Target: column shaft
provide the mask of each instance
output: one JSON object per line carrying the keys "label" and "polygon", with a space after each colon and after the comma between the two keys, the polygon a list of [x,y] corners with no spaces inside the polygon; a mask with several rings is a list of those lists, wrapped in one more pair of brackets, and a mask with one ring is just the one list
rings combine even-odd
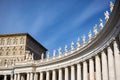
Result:
{"label": "column shaft", "polygon": [[14,80],[17,80],[17,74],[14,74]]}
{"label": "column shaft", "polygon": [[77,80],[81,80],[81,65],[79,64],[77,64]]}
{"label": "column shaft", "polygon": [[4,75],[4,80],[7,80],[7,75]]}
{"label": "column shaft", "polygon": [[30,80],[34,80],[32,71],[30,74]]}
{"label": "column shaft", "polygon": [[87,61],[83,62],[83,80],[88,80],[88,73],[87,62],[85,62]]}
{"label": "column shaft", "polygon": [[111,49],[109,46],[107,50],[108,56],[108,61],[109,73],[109,80],[115,80],[115,70],[114,61],[112,49]]}
{"label": "column shaft", "polygon": [[108,80],[108,68],[107,61],[107,57],[104,51],[102,51],[102,79],[104,80]]}
{"label": "column shaft", "polygon": [[27,73],[27,80],[30,80],[30,73]]}
{"label": "column shaft", "polygon": [[119,63],[120,59],[120,53],[117,42],[115,40],[113,43],[114,52],[115,60],[115,68],[116,76],[116,80],[119,80],[120,78],[120,70],[119,72],[120,68],[120,61]]}
{"label": "column shaft", "polygon": [[69,80],[69,74],[68,67],[66,67],[65,70],[65,80]]}
{"label": "column shaft", "polygon": [[34,75],[34,80],[38,80],[38,74],[36,72]]}
{"label": "column shaft", "polygon": [[50,79],[50,75],[48,70],[46,73],[46,80],[49,80]]}
{"label": "column shaft", "polygon": [[100,59],[98,55],[95,57],[95,61],[96,71],[96,80],[101,80],[101,68]]}
{"label": "column shaft", "polygon": [[89,59],[89,70],[90,80],[94,80],[94,64],[93,59]]}
{"label": "column shaft", "polygon": [[59,74],[58,78],[60,79],[57,80],[62,80],[63,78],[62,73],[62,69],[59,69]]}
{"label": "column shaft", "polygon": [[56,71],[54,69],[52,72],[52,80],[56,80]]}
{"label": "column shaft", "polygon": [[40,80],[43,80],[43,72],[40,72]]}
{"label": "column shaft", "polygon": [[73,64],[71,67],[71,80],[75,80],[75,68]]}

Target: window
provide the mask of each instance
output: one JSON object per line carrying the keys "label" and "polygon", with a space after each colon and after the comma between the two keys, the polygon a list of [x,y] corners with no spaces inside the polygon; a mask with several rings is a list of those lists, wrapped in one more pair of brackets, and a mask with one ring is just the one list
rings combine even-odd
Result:
{"label": "window", "polygon": [[8,52],[6,52],[6,55],[8,55]]}
{"label": "window", "polygon": [[17,38],[13,39],[13,44],[17,44],[17,39],[15,39]]}
{"label": "window", "polygon": [[4,45],[4,39],[2,39],[4,38],[0,39],[0,45]]}
{"label": "window", "polygon": [[22,51],[20,51],[20,55],[22,55]]}
{"label": "window", "polygon": [[13,52],[13,55],[15,55],[15,52]]}
{"label": "window", "polygon": [[2,54],[2,52],[0,52],[0,57]]}
{"label": "window", "polygon": [[11,39],[9,37],[7,40],[7,45],[10,45],[11,43]]}
{"label": "window", "polygon": [[20,44],[24,44],[24,41],[23,36],[20,40]]}

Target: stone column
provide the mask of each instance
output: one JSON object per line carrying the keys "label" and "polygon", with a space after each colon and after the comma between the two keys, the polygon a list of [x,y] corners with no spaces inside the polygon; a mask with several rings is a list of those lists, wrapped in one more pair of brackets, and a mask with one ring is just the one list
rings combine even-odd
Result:
{"label": "stone column", "polygon": [[62,69],[60,67],[59,71],[58,80],[62,80],[63,78],[62,73]]}
{"label": "stone column", "polygon": [[94,64],[93,59],[89,59],[89,70],[90,80],[94,80]]}
{"label": "stone column", "polygon": [[14,80],[17,80],[17,74],[14,74]]}
{"label": "stone column", "polygon": [[7,80],[7,75],[4,75],[4,80]]}
{"label": "stone column", "polygon": [[115,63],[115,68],[116,76],[116,80],[119,80],[120,78],[120,52],[116,41],[114,41],[113,44],[114,51]]}
{"label": "stone column", "polygon": [[83,63],[83,80],[88,80],[88,73],[87,62],[85,60]]}
{"label": "stone column", "polygon": [[115,80],[115,71],[114,62],[113,53],[111,47],[109,47],[107,48],[108,58],[108,62],[109,74],[109,80]]}
{"label": "stone column", "polygon": [[75,80],[75,68],[73,64],[71,67],[71,80]]}
{"label": "stone column", "polygon": [[23,73],[21,76],[21,80],[25,80],[24,77]]}
{"label": "stone column", "polygon": [[77,66],[77,80],[81,80],[81,64],[78,63]]}
{"label": "stone column", "polygon": [[65,80],[69,80],[69,72],[68,67],[65,67]]}
{"label": "stone column", "polygon": [[54,69],[52,72],[52,80],[56,80],[56,71]]}
{"label": "stone column", "polygon": [[104,80],[108,80],[108,68],[107,61],[107,57],[104,51],[103,50],[101,55],[102,59],[102,79]]}
{"label": "stone column", "polygon": [[30,74],[30,80],[34,80],[32,71]]}
{"label": "stone column", "polygon": [[43,72],[40,72],[40,80],[43,80]]}
{"label": "stone column", "polygon": [[95,61],[96,73],[96,80],[101,80],[101,68],[100,59],[98,55],[95,57]]}
{"label": "stone column", "polygon": [[27,80],[30,80],[30,73],[27,73]]}
{"label": "stone column", "polygon": [[46,80],[50,80],[50,75],[48,70],[46,73]]}
{"label": "stone column", "polygon": [[38,74],[36,72],[34,75],[34,80],[38,80]]}
{"label": "stone column", "polygon": [[18,73],[17,80],[20,80],[20,73]]}

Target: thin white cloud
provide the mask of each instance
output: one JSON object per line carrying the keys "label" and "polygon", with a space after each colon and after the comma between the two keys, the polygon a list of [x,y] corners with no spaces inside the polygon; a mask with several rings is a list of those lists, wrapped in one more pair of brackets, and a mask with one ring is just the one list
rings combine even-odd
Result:
{"label": "thin white cloud", "polygon": [[106,5],[102,3],[108,3],[105,1],[96,0],[89,5],[88,6],[82,13],[79,14],[81,15],[78,15],[72,19],[63,23],[64,24],[58,25],[64,27],[61,29],[58,30],[60,31],[56,31],[53,36],[50,37],[45,43],[46,46],[54,44],[59,40],[57,39],[60,39],[62,35],[68,32],[69,31],[73,30],[73,28],[79,27],[77,26],[83,23],[92,16],[93,16],[106,8]]}

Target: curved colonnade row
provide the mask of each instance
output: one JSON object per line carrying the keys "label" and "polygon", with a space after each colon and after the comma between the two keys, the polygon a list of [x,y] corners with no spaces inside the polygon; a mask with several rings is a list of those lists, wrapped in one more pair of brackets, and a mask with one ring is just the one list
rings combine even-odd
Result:
{"label": "curved colonnade row", "polygon": [[119,71],[120,65],[120,23],[120,0],[116,0],[116,2],[113,10],[108,20],[105,25],[105,26],[90,43],[87,44],[83,47],[79,49],[79,48],[72,52],[72,54],[68,55],[70,54],[61,57],[49,59],[43,59],[39,61],[34,61],[17,63],[13,66],[9,67],[5,68],[7,67],[0,68],[0,76],[1,74],[3,78],[4,76],[4,80],[8,80],[9,78],[12,80],[119,80],[120,78],[120,69]]}

